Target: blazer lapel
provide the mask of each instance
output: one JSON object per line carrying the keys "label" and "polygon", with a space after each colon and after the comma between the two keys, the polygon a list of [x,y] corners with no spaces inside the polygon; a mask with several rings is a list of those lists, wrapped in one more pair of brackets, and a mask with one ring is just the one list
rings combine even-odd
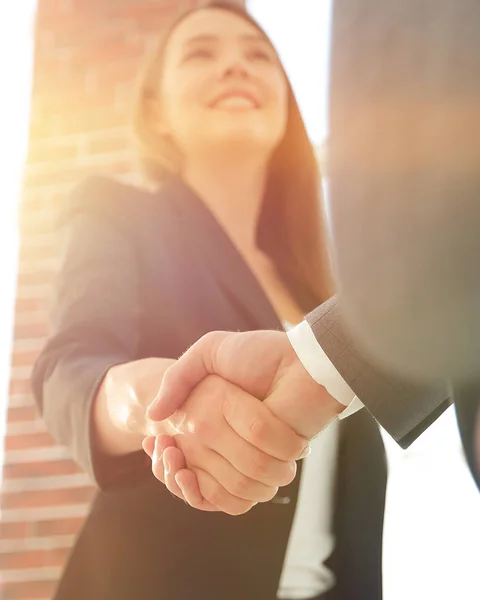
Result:
{"label": "blazer lapel", "polygon": [[193,235],[185,236],[191,246],[192,255],[202,257],[205,266],[213,275],[215,280],[221,288],[229,302],[245,315],[252,329],[283,329],[282,325],[271,304],[250,268],[212,213],[197,195],[185,184],[178,178],[171,178],[162,188],[162,192],[170,202],[174,203],[181,221],[187,231],[191,231]]}

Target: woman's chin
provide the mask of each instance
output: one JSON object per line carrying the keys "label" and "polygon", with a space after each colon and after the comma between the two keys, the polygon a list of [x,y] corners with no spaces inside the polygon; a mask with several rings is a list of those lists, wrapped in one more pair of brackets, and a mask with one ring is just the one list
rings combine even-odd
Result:
{"label": "woman's chin", "polygon": [[277,140],[273,140],[271,136],[265,135],[265,132],[259,132],[258,130],[231,126],[223,128],[219,132],[210,131],[208,138],[205,142],[205,147],[209,147],[213,150],[216,149],[227,155],[230,154],[244,153],[246,157],[254,153],[270,153],[278,143]]}

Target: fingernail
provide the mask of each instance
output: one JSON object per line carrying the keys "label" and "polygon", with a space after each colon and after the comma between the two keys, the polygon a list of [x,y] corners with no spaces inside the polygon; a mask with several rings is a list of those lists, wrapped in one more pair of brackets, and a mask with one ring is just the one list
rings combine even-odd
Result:
{"label": "fingernail", "polygon": [[164,467],[164,471],[165,475],[168,475],[170,473],[171,467],[170,463],[164,456],[163,461]]}
{"label": "fingernail", "polygon": [[312,450],[310,445],[307,445],[302,452],[299,458],[299,460],[303,459],[307,457],[311,454]]}
{"label": "fingernail", "polygon": [[185,492],[183,484],[180,481],[179,482],[177,477],[175,477],[175,480],[181,491],[184,496],[185,496]]}

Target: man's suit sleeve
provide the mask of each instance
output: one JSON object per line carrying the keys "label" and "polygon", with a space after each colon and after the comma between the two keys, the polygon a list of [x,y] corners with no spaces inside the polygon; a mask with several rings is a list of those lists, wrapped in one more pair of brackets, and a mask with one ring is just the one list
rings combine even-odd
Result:
{"label": "man's suit sleeve", "polygon": [[477,485],[480,490],[480,460],[478,446],[480,442],[477,438],[480,434],[480,382],[476,382],[468,384],[454,383],[452,386],[459,429],[463,444],[467,461]]}
{"label": "man's suit sleeve", "polygon": [[434,422],[452,402],[450,392],[446,381],[435,384],[417,384],[392,375],[374,365],[358,350],[343,324],[338,303],[338,298],[335,296],[309,314],[306,319],[312,330],[318,343],[350,388],[384,429],[398,442],[401,447],[406,448]]}

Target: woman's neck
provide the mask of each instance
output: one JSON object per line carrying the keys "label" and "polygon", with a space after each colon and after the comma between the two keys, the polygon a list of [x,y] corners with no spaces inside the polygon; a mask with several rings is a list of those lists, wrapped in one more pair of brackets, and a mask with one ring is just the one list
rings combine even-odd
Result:
{"label": "woman's neck", "polygon": [[265,162],[251,160],[248,165],[243,160],[241,164],[237,161],[218,160],[214,161],[202,160],[186,166],[182,175],[184,180],[198,195],[217,219],[234,243],[242,252],[247,254],[256,250],[256,231],[261,209],[264,193],[267,167]]}

